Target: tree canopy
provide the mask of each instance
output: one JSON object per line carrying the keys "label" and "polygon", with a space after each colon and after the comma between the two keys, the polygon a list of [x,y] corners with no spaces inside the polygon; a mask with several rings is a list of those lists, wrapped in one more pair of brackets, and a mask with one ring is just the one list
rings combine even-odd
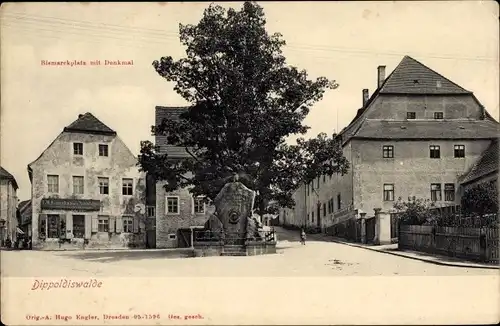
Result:
{"label": "tree canopy", "polygon": [[139,163],[142,169],[152,175],[159,181],[168,181],[165,187],[168,192],[188,186],[193,195],[203,195],[212,200],[231,175],[238,174],[241,182],[257,192],[256,207],[259,214],[267,212],[277,204],[283,207],[294,207],[293,192],[302,184],[309,182],[318,176],[347,172],[349,163],[342,153],[342,146],[336,134],[331,135],[321,134],[315,138],[307,140],[300,137],[295,145],[287,144],[287,139],[294,135],[304,135],[310,128],[303,123],[312,105],[321,100],[326,90],[338,88],[337,83],[324,77],[309,79],[307,72],[287,64],[281,49],[285,44],[281,34],[268,34],[263,9],[254,2],[245,2],[241,10],[225,9],[217,5],[210,5],[204,12],[202,19],[195,25],[180,25],[180,42],[186,49],[186,57],[176,60],[168,55],[152,63],[158,75],[175,84],[174,90],[191,104],[179,119],[164,119],[161,124],[152,128],[153,134],[167,136],[168,144],[183,147],[189,154],[189,158],[172,159],[148,141],[142,142]]}

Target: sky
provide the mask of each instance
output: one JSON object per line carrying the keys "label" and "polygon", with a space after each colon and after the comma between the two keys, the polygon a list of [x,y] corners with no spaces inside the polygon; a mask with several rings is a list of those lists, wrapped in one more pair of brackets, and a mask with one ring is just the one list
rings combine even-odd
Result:
{"label": "sky", "polygon": [[[90,112],[114,130],[133,152],[139,154],[140,140],[153,140],[149,130],[154,121],[155,105],[172,106],[188,104],[173,90],[173,85],[159,76],[151,65],[153,61],[169,55],[177,59],[185,54],[178,38],[179,24],[197,24],[209,2],[177,2],[173,3],[8,3],[1,6],[1,71],[0,164],[15,177],[19,185],[18,196],[21,201],[31,197],[31,187],[26,166],[36,159],[63,129],[77,118],[80,113]],[[335,81],[341,86],[326,92],[322,101],[315,104],[305,122],[311,127],[306,137],[316,136],[320,132],[332,133],[340,130],[348,124],[362,104],[362,89],[369,88],[370,94],[376,89],[378,65],[385,65],[388,76],[405,55],[409,55],[468,90],[472,91],[495,119],[499,119],[499,67],[498,60],[499,42],[498,5],[493,1],[401,2],[397,1],[343,2],[308,2],[260,2],[266,15],[268,32],[280,32],[288,44],[282,49],[289,64],[308,71],[310,78],[324,76]],[[40,65],[42,60],[56,61],[63,60],[133,60],[133,66],[86,66],[60,67]],[[221,6],[241,9],[242,3],[224,2]]]}

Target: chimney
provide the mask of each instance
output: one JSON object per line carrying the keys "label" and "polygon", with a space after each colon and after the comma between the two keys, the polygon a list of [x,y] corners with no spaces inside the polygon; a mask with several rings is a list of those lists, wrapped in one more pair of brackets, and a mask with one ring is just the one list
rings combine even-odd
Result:
{"label": "chimney", "polygon": [[385,80],[385,70],[386,66],[378,66],[378,88],[380,88]]}
{"label": "chimney", "polygon": [[369,98],[369,90],[367,89],[363,89],[362,93],[363,97],[363,106],[364,108]]}

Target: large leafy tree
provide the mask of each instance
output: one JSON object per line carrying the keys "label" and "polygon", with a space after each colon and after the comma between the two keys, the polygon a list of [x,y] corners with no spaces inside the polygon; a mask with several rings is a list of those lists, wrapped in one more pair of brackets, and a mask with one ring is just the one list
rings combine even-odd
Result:
{"label": "large leafy tree", "polygon": [[185,148],[190,157],[185,159],[173,159],[159,152],[150,141],[142,142],[139,163],[142,169],[152,175],[158,180],[168,181],[165,187],[168,192],[186,186],[195,195],[203,195],[212,200],[229,178],[235,174],[240,175],[240,180],[250,188],[257,191],[256,208],[259,215],[269,211],[277,205],[290,208],[294,206],[292,194],[301,184],[306,183],[323,174],[345,173],[349,167],[348,161],[343,157],[340,143],[336,135],[320,134],[317,138],[306,140],[299,138],[296,144],[291,145],[286,142],[290,136],[305,134],[309,128],[303,122],[313,104],[321,99],[326,89],[336,89],[338,84],[323,77],[313,80],[309,79],[306,71],[287,65],[281,49],[285,42],[280,34],[269,35],[264,27],[266,23],[263,8],[252,2],[245,2],[241,10],[225,9],[216,5],[210,5],[197,25],[180,25],[180,41],[186,49],[186,57],[176,60],[168,56],[152,63],[158,74],[176,85],[173,89],[192,105],[177,119],[165,119],[160,125],[152,127],[154,135],[166,135],[169,144]]}

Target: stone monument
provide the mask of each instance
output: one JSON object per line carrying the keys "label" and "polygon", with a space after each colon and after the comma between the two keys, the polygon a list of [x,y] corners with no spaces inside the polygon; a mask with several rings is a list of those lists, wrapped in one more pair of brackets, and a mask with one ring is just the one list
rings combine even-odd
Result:
{"label": "stone monument", "polygon": [[[234,255],[263,254],[261,253],[275,252],[275,242],[268,244],[262,236],[262,225],[253,215],[253,210],[256,193],[239,181],[238,175],[234,175],[232,182],[226,183],[214,200],[215,212],[209,218],[205,224],[205,240],[210,240],[213,244],[207,244],[207,241],[198,241],[198,245],[204,247],[206,252],[218,252],[214,248],[216,245],[212,242],[216,240],[222,255],[234,251]],[[259,250],[271,246],[274,250]],[[252,253],[248,252],[247,248],[251,248]]]}

